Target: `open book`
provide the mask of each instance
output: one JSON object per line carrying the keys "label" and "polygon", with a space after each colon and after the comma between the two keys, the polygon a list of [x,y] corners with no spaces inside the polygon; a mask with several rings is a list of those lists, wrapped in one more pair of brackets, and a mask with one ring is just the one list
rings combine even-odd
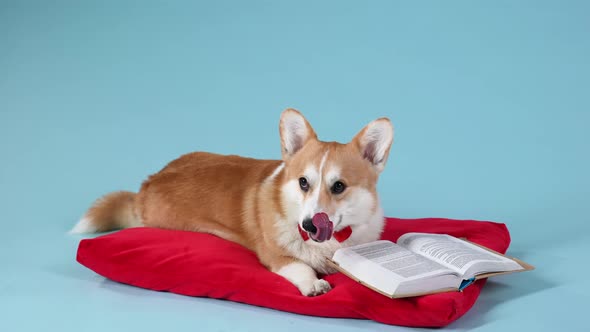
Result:
{"label": "open book", "polygon": [[450,291],[460,291],[476,280],[496,275],[531,270],[535,268],[517,259],[507,257],[499,253],[472,243],[447,235],[423,233],[406,233],[399,238],[397,244],[390,241],[383,240],[340,249],[336,251],[330,262],[340,271],[372,289],[389,297],[396,298],[415,296]]}

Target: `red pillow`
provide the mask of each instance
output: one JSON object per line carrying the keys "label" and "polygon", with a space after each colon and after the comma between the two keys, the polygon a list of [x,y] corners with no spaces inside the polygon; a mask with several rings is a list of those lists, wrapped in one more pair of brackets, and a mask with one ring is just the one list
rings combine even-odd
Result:
{"label": "red pillow", "polygon": [[[260,264],[255,254],[239,245],[208,234],[150,228],[132,228],[80,242],[77,257],[78,262],[104,277],[123,283],[158,291],[167,291],[183,295],[224,299],[301,314],[326,317],[363,318],[394,325],[429,327],[445,326],[465,314],[475,302],[485,281],[481,280],[461,292],[453,292],[401,299],[390,299],[363,286],[340,273],[324,277],[334,288],[326,294],[316,297],[303,297],[296,287],[282,277],[270,272]],[[444,233],[461,237],[505,254],[510,242],[510,236],[504,224],[488,222],[441,219],[407,219],[387,218],[387,224],[382,238],[394,241],[401,235],[408,232]]]}

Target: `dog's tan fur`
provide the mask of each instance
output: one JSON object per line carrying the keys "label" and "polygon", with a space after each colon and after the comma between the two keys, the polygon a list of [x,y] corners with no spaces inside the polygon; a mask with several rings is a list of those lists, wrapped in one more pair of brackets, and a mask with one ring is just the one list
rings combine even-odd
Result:
{"label": "dog's tan fur", "polygon": [[[301,141],[287,142],[289,138],[284,125],[280,125],[283,160],[260,160],[235,156],[227,156],[201,152],[189,153],[171,162],[159,172],[149,177],[142,185],[139,193],[123,192],[111,193],[98,200],[87,212],[84,219],[91,224],[93,232],[136,226],[145,226],[210,233],[235,242],[255,252],[261,261],[269,270],[281,274],[285,267],[301,261],[279,241],[281,228],[276,225],[288,219],[286,203],[282,188],[286,182],[301,177],[308,166],[313,165],[318,169],[325,155],[325,168],[336,167],[341,170],[340,179],[351,189],[338,196],[332,195],[329,189],[320,189],[318,203],[330,215],[354,192],[353,188],[362,188],[376,196],[376,183],[380,170],[370,165],[363,140],[365,128],[348,144],[319,141],[308,122],[304,119],[307,135],[300,137]],[[303,289],[296,277],[288,277],[307,295],[313,295],[327,291],[324,284],[307,289]],[[296,110],[288,110],[283,113],[292,116],[300,115]],[[378,209],[377,202],[371,209]],[[384,159],[390,150],[388,146]],[[288,151],[294,147],[298,151]]]}

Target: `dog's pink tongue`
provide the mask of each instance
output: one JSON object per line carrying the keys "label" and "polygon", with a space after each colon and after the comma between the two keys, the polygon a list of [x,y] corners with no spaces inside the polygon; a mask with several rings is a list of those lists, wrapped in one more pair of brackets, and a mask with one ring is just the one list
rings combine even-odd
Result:
{"label": "dog's pink tongue", "polygon": [[333,231],[333,223],[329,219],[328,214],[321,212],[323,213],[317,213],[313,216],[312,221],[313,225],[315,226],[317,230],[315,234],[310,234],[310,237],[314,240],[318,242],[322,242],[330,239],[332,235]]}

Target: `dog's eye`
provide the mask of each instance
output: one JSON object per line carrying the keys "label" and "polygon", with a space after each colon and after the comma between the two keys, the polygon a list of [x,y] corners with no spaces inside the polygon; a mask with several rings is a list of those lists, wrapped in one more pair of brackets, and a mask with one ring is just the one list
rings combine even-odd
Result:
{"label": "dog's eye", "polygon": [[299,177],[299,184],[301,188],[304,192],[307,192],[309,189],[309,184],[306,178],[305,177],[301,177],[300,179]]}
{"label": "dog's eye", "polygon": [[338,181],[334,183],[331,189],[332,193],[335,194],[339,194],[343,192],[346,188],[346,185],[342,182],[340,181]]}

